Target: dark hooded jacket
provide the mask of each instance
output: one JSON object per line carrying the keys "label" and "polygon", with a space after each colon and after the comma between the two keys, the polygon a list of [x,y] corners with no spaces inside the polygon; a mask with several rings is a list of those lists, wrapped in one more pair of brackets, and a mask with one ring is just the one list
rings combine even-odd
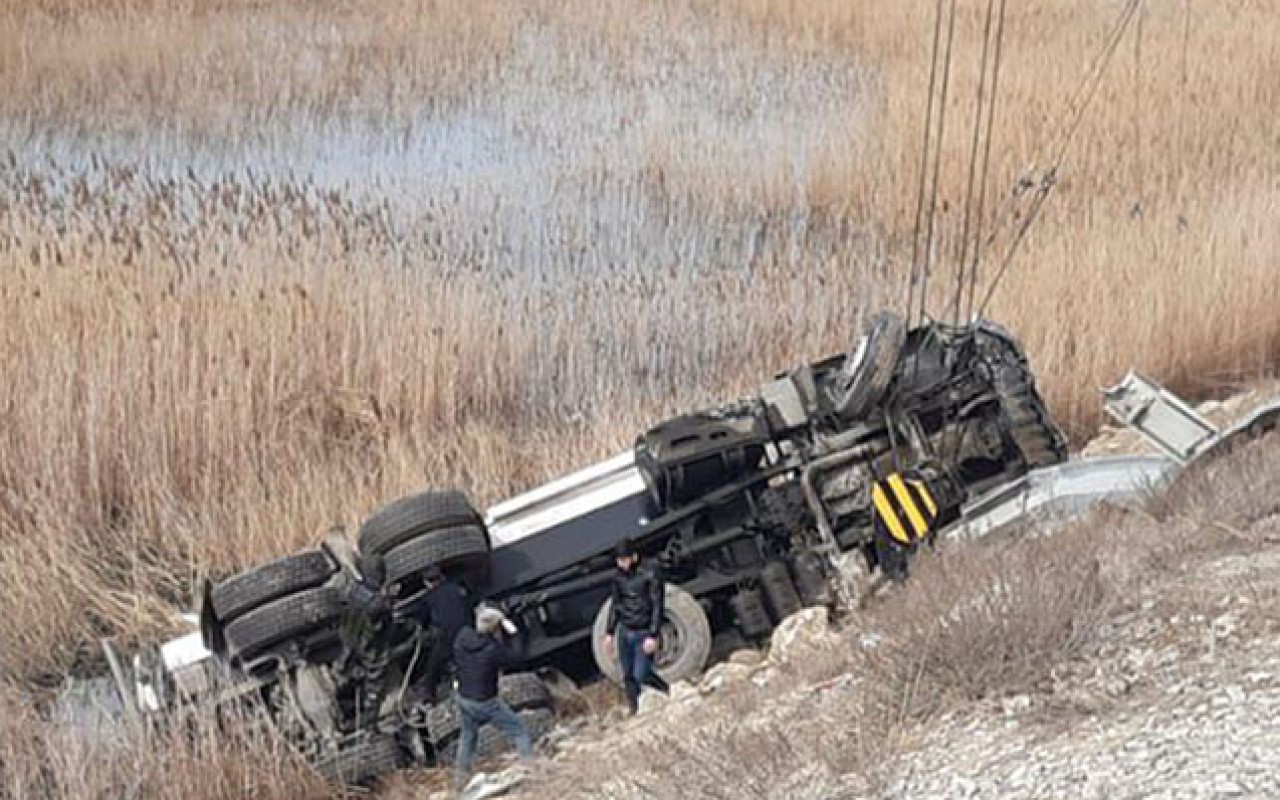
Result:
{"label": "dark hooded jacket", "polygon": [[524,640],[522,633],[511,645],[500,642],[496,636],[481,634],[469,625],[460,631],[454,643],[454,656],[458,685],[458,693],[466,699],[479,702],[490,700],[498,695],[498,678],[504,668],[515,666],[522,660]]}
{"label": "dark hooded jacket", "polygon": [[443,641],[451,648],[459,632],[468,625],[474,614],[464,588],[459,583],[447,578],[428,592],[415,606],[412,613],[422,627],[435,627],[443,633]]}
{"label": "dark hooded jacket", "polygon": [[619,624],[631,631],[645,632],[652,636],[659,636],[664,613],[664,583],[658,571],[643,561],[629,571],[618,571],[613,580],[611,596],[612,600],[607,630],[612,633]]}

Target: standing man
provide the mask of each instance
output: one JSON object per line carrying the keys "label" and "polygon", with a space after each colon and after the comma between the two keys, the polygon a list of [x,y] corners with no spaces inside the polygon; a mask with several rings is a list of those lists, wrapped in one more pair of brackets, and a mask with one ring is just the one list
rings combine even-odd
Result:
{"label": "standing man", "polygon": [[411,612],[417,624],[431,635],[431,644],[424,670],[423,685],[425,689],[427,702],[434,703],[438,700],[438,687],[442,674],[453,661],[454,643],[459,632],[466,627],[472,616],[471,605],[464,587],[452,579],[445,576],[438,565],[432,565],[426,568],[424,575],[428,590],[421,602]]}
{"label": "standing man", "polygon": [[646,685],[666,693],[668,686],[654,670],[653,659],[660,646],[660,634],[664,613],[665,585],[657,569],[642,563],[638,548],[632,540],[624,539],[615,549],[615,561],[618,571],[612,583],[611,604],[604,643],[607,650],[616,646],[629,707],[632,714],[638,712],[641,687]]}
{"label": "standing man", "polygon": [[357,686],[359,723],[366,728],[376,724],[381,704],[389,653],[388,646],[393,625],[391,606],[383,591],[385,580],[385,565],[381,556],[373,555],[360,562],[361,574],[349,584],[344,599],[344,607],[339,627],[339,633],[342,650],[338,663],[339,670],[349,675]]}
{"label": "standing man", "polygon": [[514,636],[518,629],[497,609],[482,606],[475,611],[475,627],[464,627],[457,636],[454,647],[458,686],[456,701],[461,724],[461,730],[455,770],[455,783],[459,791],[463,789],[470,776],[478,731],[486,723],[493,724],[515,745],[522,761],[532,757],[532,743],[530,735],[520,718],[498,695],[498,679],[502,669],[518,664],[522,657],[524,638],[523,632],[511,646],[499,640],[503,632]]}

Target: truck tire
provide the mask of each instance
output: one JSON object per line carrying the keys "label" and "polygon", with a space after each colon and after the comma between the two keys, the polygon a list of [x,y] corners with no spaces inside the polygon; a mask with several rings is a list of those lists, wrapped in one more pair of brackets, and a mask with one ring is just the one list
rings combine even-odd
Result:
{"label": "truck tire", "polygon": [[335,587],[321,586],[278,599],[250,611],[226,626],[225,633],[231,657],[242,661],[251,659],[273,646],[294,638],[310,633],[321,627],[336,626],[343,610],[342,592]]}
{"label": "truck tire", "polygon": [[427,492],[403,498],[383,507],[363,522],[359,534],[359,548],[362,555],[385,554],[408,541],[433,531],[464,526],[482,526],[482,520],[463,492],[455,490]]}
{"label": "truck tire", "polygon": [[553,704],[551,693],[541,679],[535,673],[512,673],[501,677],[499,681],[499,695],[513,710],[550,709]]}
{"label": "truck tire", "polygon": [[1064,462],[1069,454],[1065,438],[1052,422],[1025,366],[1005,364],[996,369],[993,383],[999,395],[1001,409],[1005,417],[1008,436],[1021,455],[1029,470]]}
{"label": "truck tire", "polygon": [[[550,710],[553,705],[553,698],[548,688],[535,673],[513,673],[501,677],[499,681],[499,695],[514,711]],[[434,705],[428,710],[425,720],[428,740],[435,746],[440,747],[459,733],[460,725],[455,700],[451,697]]]}
{"label": "truck tire", "polygon": [[386,583],[396,583],[417,575],[433,563],[445,570],[456,569],[470,569],[487,563],[489,552],[488,536],[483,527],[474,524],[433,530],[421,534],[398,545],[385,554]]}
{"label": "truck tire", "polygon": [[766,565],[760,574],[760,580],[774,618],[778,623],[804,608],[786,564],[780,561],[775,561]]}
{"label": "truck tire", "polygon": [[425,716],[425,725],[428,741],[438,750],[445,742],[458,735],[460,728],[460,721],[454,698],[451,696],[446,699],[431,706]]}
{"label": "truck tire", "polygon": [[359,786],[364,785],[381,776],[399,769],[404,763],[400,746],[392,735],[376,734],[347,744],[335,752],[323,754],[312,763],[313,768],[326,779],[347,786]]}
{"label": "truck tire", "polygon": [[831,398],[835,414],[846,419],[857,419],[866,415],[882,398],[893,378],[901,351],[906,339],[906,328],[902,319],[891,312],[881,312],[871,316],[866,323],[864,337],[855,351],[848,356],[847,375],[838,394]]}
{"label": "truck tire", "polygon": [[[502,732],[492,725],[485,725],[479,730],[474,754],[475,758],[490,758],[514,748]],[[555,716],[552,711],[544,709],[520,711],[518,715],[528,731],[534,744],[553,730],[555,726]],[[456,761],[460,738],[456,736],[439,746],[436,752],[438,764],[451,765]]]}
{"label": "truck tire", "polygon": [[[657,656],[657,673],[669,684],[692,680],[701,673],[709,656],[713,639],[711,628],[705,612],[694,597],[679,587],[667,583],[665,594],[665,617],[661,647]],[[604,641],[612,601],[607,599],[597,614],[592,631],[592,650],[595,661],[601,672],[615,683],[622,683],[621,667],[615,650],[606,652]]]}
{"label": "truck tire", "polygon": [[315,550],[287,556],[225,579],[213,585],[210,594],[210,602],[216,618],[223,624],[229,623],[259,606],[285,596],[322,585],[335,573],[335,566],[323,552]]}

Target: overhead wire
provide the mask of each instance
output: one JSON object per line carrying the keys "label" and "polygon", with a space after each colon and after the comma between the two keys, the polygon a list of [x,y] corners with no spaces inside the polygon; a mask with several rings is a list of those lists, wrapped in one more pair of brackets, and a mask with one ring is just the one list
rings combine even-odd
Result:
{"label": "overhead wire", "polygon": [[1130,213],[1134,218],[1142,214],[1142,203],[1145,192],[1144,169],[1142,159],[1142,121],[1141,117],[1142,99],[1142,56],[1145,7],[1140,2],[1136,17],[1134,42],[1133,81],[1134,98],[1133,103],[1133,142],[1134,154],[1133,158],[1136,199]]}
{"label": "overhead wire", "polygon": [[[966,319],[970,314],[982,243],[982,217],[985,212],[985,199],[994,129],[994,113],[999,83],[1004,25],[1007,5],[1006,0],[998,0],[988,0],[983,25],[983,37],[961,233],[958,245],[957,272],[954,292],[952,317],[955,324],[962,324],[961,308],[965,298],[967,280],[969,287],[969,305],[965,311]],[[943,442],[942,449],[949,451],[944,463],[955,463],[963,446],[969,428],[963,426],[959,432]],[[950,408],[949,413],[959,414],[958,408]]]}
{"label": "overhead wire", "polygon": [[979,76],[977,90],[963,210],[961,233],[958,242],[956,285],[953,297],[952,321],[960,324],[970,241],[970,231],[974,216],[975,183],[986,184],[986,166],[979,167],[980,150],[984,136],[989,146],[991,131],[984,116],[985,106],[995,99],[986,97],[992,36],[992,29],[996,0],[988,0],[985,14]]}
{"label": "overhead wire", "polygon": [[1002,59],[1007,0],[999,0],[999,12],[997,16],[990,95],[987,107],[986,136],[980,171],[981,176],[975,219],[974,246],[968,270],[968,291],[965,307],[965,319],[972,319],[974,300],[982,252],[982,232],[992,144],[996,104],[999,96],[998,90]]}
{"label": "overhead wire", "polygon": [[[1087,110],[1095,97],[1110,64],[1142,0],[1127,0],[1107,37],[1104,46],[1087,71],[1086,76],[1068,103],[1067,122],[1059,130],[1049,168],[1039,175],[1039,180],[1028,184],[1037,189],[1021,222],[1017,227],[1012,241],[1006,251],[979,307],[979,314],[983,313],[1007,272],[1013,258],[1031,226],[1037,219],[1045,201],[1057,182],[1057,176],[1073,138],[1080,128]],[[1028,186],[1027,178],[1020,179],[1016,192]],[[989,245],[996,234],[987,239]]]}
{"label": "overhead wire", "polygon": [[939,101],[938,130],[934,142],[931,197],[929,212],[926,219],[926,229],[920,285],[920,323],[925,322],[929,280],[932,271],[933,253],[933,242],[937,213],[937,203],[940,180],[940,169],[943,141],[945,137],[946,115],[956,16],[956,0],[950,0],[948,30],[943,61],[942,81]]}
{"label": "overhead wire", "polygon": [[912,318],[914,306],[914,296],[918,280],[920,235],[923,219],[928,173],[930,146],[933,130],[933,114],[939,50],[941,38],[944,0],[936,0],[934,34],[931,52],[931,64],[925,114],[924,136],[921,148],[921,160],[915,217],[912,239],[912,251],[909,269],[906,303],[904,318],[909,325]]}
{"label": "overhead wire", "polygon": [[1186,126],[1186,119],[1189,113],[1188,104],[1190,43],[1192,27],[1191,0],[1184,0],[1184,15],[1180,62],[1180,88],[1179,107],[1177,117],[1177,132],[1175,141],[1178,152],[1181,158],[1179,179],[1183,178],[1185,174],[1185,164],[1186,142],[1185,134]]}

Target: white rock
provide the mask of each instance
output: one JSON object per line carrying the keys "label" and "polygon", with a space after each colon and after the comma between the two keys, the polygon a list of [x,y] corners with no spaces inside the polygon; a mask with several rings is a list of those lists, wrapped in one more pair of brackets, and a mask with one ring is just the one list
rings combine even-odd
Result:
{"label": "white rock", "polygon": [[769,657],[771,663],[782,663],[788,660],[799,651],[828,643],[829,624],[828,611],[824,606],[801,610],[782,621],[775,630],[772,636]]}
{"label": "white rock", "polygon": [[761,664],[765,659],[765,654],[758,650],[754,649],[742,649],[736,651],[729,656],[728,663],[751,667]]}
{"label": "white rock", "polygon": [[754,671],[753,667],[730,661],[716,665],[706,672],[699,684],[699,691],[706,693],[714,692],[725,686],[747,680]]}
{"label": "white rock", "polygon": [[1001,701],[1002,708],[1006,716],[1018,713],[1029,709],[1031,705],[1031,700],[1029,696],[1024,694],[1020,694],[1011,697],[1005,698]]}
{"label": "white rock", "polygon": [[638,715],[648,715],[660,710],[669,704],[670,699],[669,695],[645,688],[642,692],[639,699],[638,708]]}
{"label": "white rock", "polygon": [[670,686],[669,697],[671,703],[681,703],[696,699],[700,696],[698,690],[687,681],[680,681]]}
{"label": "white rock", "polygon": [[460,800],[482,800],[507,794],[512,789],[521,784],[529,772],[523,766],[517,765],[501,772],[488,774],[480,773],[474,776],[460,795]]}

